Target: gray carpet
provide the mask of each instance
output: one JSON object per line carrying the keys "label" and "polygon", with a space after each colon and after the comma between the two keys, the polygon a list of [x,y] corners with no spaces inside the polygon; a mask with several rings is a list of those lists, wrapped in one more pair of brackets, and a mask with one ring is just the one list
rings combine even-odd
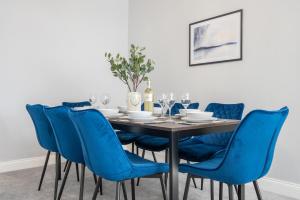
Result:
{"label": "gray carpet", "polygon": [[[30,200],[53,199],[54,177],[54,167],[49,165],[42,188],[40,192],[37,191],[38,182],[41,174],[42,168],[37,168],[0,174],[0,200]],[[136,187],[136,200],[158,200],[163,199],[159,179],[142,179],[140,187]],[[72,166],[62,199],[67,200],[74,200],[78,199],[79,191],[79,184],[76,180],[75,166]],[[210,200],[208,181],[206,179],[203,191],[196,189],[191,185],[188,200]],[[103,196],[98,196],[98,199],[106,200],[110,200],[114,199],[115,189],[115,184],[109,181],[104,181]],[[91,199],[95,185],[92,175],[87,169],[86,171],[87,177],[86,177],[84,193],[84,199]],[[268,192],[262,191],[264,200],[291,200],[293,199]],[[246,200],[257,200],[253,186],[247,188],[246,195]],[[184,175],[180,175],[180,199],[182,199],[183,191],[186,177]],[[131,198],[130,193],[130,184],[128,181],[127,185],[128,197]],[[224,199],[228,199],[227,189],[225,186],[224,195]],[[218,188],[216,184],[215,191],[216,199],[218,199]],[[200,180],[197,180],[197,184],[200,185]]]}

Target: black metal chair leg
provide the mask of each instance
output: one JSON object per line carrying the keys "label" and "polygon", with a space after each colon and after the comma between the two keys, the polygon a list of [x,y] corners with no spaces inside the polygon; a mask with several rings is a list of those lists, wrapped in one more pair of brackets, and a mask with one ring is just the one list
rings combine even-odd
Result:
{"label": "black metal chair leg", "polygon": [[117,182],[116,185],[116,195],[115,199],[117,200],[121,200],[120,197],[120,182]]}
{"label": "black metal chair leg", "polygon": [[239,199],[239,189],[238,185],[234,185],[234,188]]}
{"label": "black metal chair leg", "polygon": [[64,167],[63,172],[65,172],[69,161],[67,160]]}
{"label": "black metal chair leg", "polygon": [[160,178],[161,188],[162,186],[163,199],[166,200],[167,200],[167,197],[165,184],[163,178],[163,174],[161,174]]}
{"label": "black metal chair leg", "polygon": [[49,159],[51,152],[52,151],[48,151],[46,157],[42,173],[39,184],[38,189],[39,192],[41,189],[42,184],[44,179],[44,177],[47,167]]}
{"label": "black metal chair leg", "polygon": [[228,183],[228,190],[229,196],[229,200],[234,200],[233,191],[233,185],[229,185]]}
{"label": "black metal chair leg", "polygon": [[[194,177],[192,175],[192,180],[195,188],[197,188],[196,181]],[[190,164],[190,161],[187,161],[188,164]]]}
{"label": "black metal chair leg", "polygon": [[92,200],[96,200],[97,196],[100,186],[101,182],[101,178],[99,176],[97,183],[97,184],[94,191],[93,195]]}
{"label": "black metal chair leg", "polygon": [[79,178],[79,168],[77,162],[75,165],[76,169],[76,174],[78,183],[80,181]]}
{"label": "black metal chair leg", "polygon": [[132,200],[135,200],[135,183],[134,179],[131,179],[131,188]]}
{"label": "black metal chair leg", "polygon": [[135,150],[134,145],[134,141],[132,144],[132,152],[134,155]]}
{"label": "black metal chair leg", "polygon": [[103,195],[103,187],[102,178],[100,178],[100,195]]}
{"label": "black metal chair leg", "polygon": [[157,164],[157,160],[154,152],[152,150],[152,155],[155,163],[156,162]]}
{"label": "black metal chair leg", "polygon": [[195,188],[197,188],[197,186],[196,181],[194,177],[192,177],[192,180]]}
{"label": "black metal chair leg", "polygon": [[258,181],[253,181],[253,183],[257,196],[258,200],[263,200],[262,197],[259,186],[257,182]]}
{"label": "black metal chair leg", "polygon": [[221,181],[219,184],[219,200],[223,200],[223,184]]}
{"label": "black metal chair leg", "polygon": [[189,189],[191,179],[191,175],[189,174],[188,173],[185,187],[184,193],[183,200],[187,200]]}
{"label": "black metal chair leg", "polygon": [[241,200],[245,200],[245,185],[239,185],[238,188],[238,199]]}
{"label": "black metal chair leg", "polygon": [[95,184],[97,184],[97,178],[96,174],[93,173],[93,176]]}
{"label": "black metal chair leg", "polygon": [[199,189],[203,190],[204,186],[204,178],[201,178],[201,188]]}
{"label": "black metal chair leg", "polygon": [[140,148],[136,147],[136,155],[140,156],[139,155],[139,149]]}
{"label": "black metal chair leg", "polygon": [[[168,163],[168,149],[166,149],[165,154],[165,163]],[[168,181],[168,173],[165,173],[165,187],[167,187]]]}
{"label": "black metal chair leg", "polygon": [[[145,150],[143,148],[142,154],[142,158],[145,158]],[[140,178],[137,179],[137,184],[135,185],[139,186],[140,182]]]}
{"label": "black metal chair leg", "polygon": [[214,181],[212,180],[210,180],[210,190],[211,200],[214,200]]}
{"label": "black metal chair leg", "polygon": [[60,200],[64,189],[67,178],[70,170],[70,168],[72,164],[72,162],[68,162],[68,163],[65,174],[64,173],[64,177],[62,183],[62,184],[59,191],[58,198],[56,199]]}
{"label": "black metal chair leg", "polygon": [[84,188],[85,171],[85,165],[83,164],[81,164],[81,174],[80,183],[80,187],[79,200],[83,200]]}
{"label": "black metal chair leg", "polygon": [[126,186],[124,181],[121,183],[124,197],[124,200],[128,200]]}
{"label": "black metal chair leg", "polygon": [[61,180],[61,156],[59,153],[58,162],[58,170],[59,168],[58,175],[58,179]]}
{"label": "black metal chair leg", "polygon": [[55,172],[56,170],[55,174],[55,178],[54,191],[54,200],[56,200],[57,194],[58,185],[59,173],[59,164],[58,166],[59,160],[59,155],[60,154],[56,153],[55,166]]}

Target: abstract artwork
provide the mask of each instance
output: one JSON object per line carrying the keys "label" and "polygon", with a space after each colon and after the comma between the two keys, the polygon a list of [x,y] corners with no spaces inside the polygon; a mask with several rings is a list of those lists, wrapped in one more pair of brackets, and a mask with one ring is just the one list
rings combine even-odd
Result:
{"label": "abstract artwork", "polygon": [[218,16],[193,23],[189,25],[189,65],[191,66],[224,62],[242,60],[242,24],[243,10],[239,10],[232,12],[228,13]]}

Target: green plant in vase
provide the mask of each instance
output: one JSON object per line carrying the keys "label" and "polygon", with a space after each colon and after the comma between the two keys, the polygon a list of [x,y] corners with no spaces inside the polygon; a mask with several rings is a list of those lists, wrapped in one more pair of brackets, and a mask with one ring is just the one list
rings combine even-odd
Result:
{"label": "green plant in vase", "polygon": [[140,110],[141,100],[141,95],[137,92],[138,88],[143,81],[147,81],[149,79],[148,76],[149,73],[154,70],[154,61],[146,58],[144,52],[146,48],[144,47],[139,47],[132,44],[130,48],[130,54],[128,59],[118,54],[114,56],[110,53],[105,53],[105,56],[111,67],[111,71],[115,77],[118,77],[127,87],[129,91],[128,96],[128,110]]}

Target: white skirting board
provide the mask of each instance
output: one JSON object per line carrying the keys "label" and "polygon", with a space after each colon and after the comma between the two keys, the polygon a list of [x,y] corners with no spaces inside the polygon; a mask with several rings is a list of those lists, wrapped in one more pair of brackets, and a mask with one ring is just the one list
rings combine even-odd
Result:
{"label": "white skirting board", "polygon": [[[300,199],[300,184],[298,184],[281,180],[266,177],[258,181],[261,189],[262,190],[268,191],[296,199]],[[44,165],[45,159],[46,156],[42,156],[38,157],[28,158],[22,159],[3,162],[0,162],[0,173],[32,168],[36,167],[40,167]],[[49,162],[49,164],[54,164],[55,156],[54,152],[50,157]]]}
{"label": "white skirting board", "polygon": [[[37,157],[27,158],[15,160],[10,161],[0,162],[0,173],[1,173],[20,170],[32,168],[39,167],[43,166],[45,162],[46,156],[45,154],[45,156],[41,156]],[[48,163],[49,164],[54,164],[55,162],[55,153],[51,153],[50,156]],[[62,162],[66,162],[65,161],[62,157]]]}
{"label": "white skirting board", "polygon": [[269,191],[274,193],[293,198],[298,199],[300,200],[300,184],[297,184],[295,183],[282,180],[265,177],[258,181],[259,183],[259,185],[262,190]]}

